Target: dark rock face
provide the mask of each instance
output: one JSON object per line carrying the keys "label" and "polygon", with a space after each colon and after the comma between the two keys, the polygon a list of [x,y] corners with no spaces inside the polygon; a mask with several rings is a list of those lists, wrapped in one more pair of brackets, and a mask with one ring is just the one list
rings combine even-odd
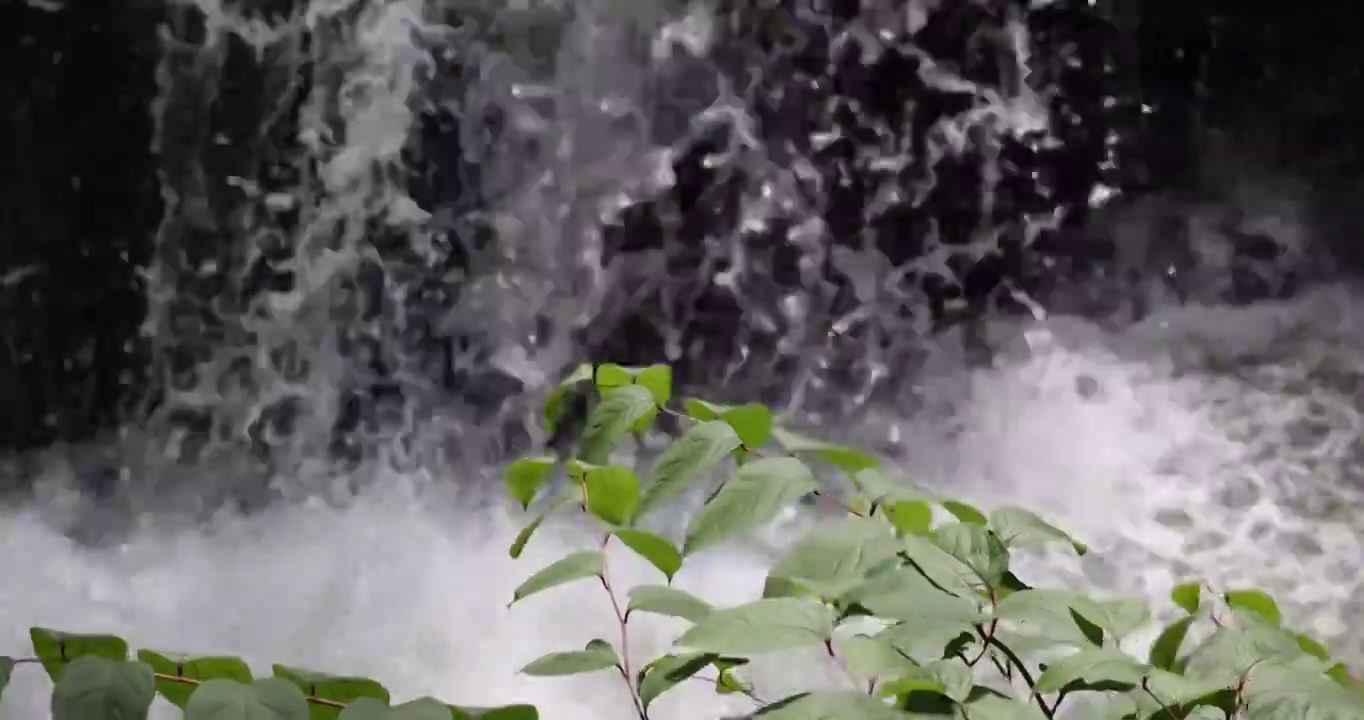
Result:
{"label": "dark rock face", "polygon": [[[416,130],[398,155],[373,165],[372,176],[402,187],[431,218],[397,223],[376,212],[320,221],[317,207],[338,191],[321,180],[346,128],[334,103],[309,120],[302,109],[316,96],[341,97],[345,62],[327,54],[352,42],[348,14],[255,48],[229,31],[210,43],[197,9],[92,1],[6,5],[0,12],[0,38],[12,72],[1,83],[6,174],[0,200],[0,331],[0,449],[17,450],[83,440],[130,419],[163,434],[182,431],[186,458],[216,443],[250,450],[263,466],[306,436],[321,447],[293,448],[357,462],[396,424],[411,432],[413,404],[456,406],[466,426],[495,421],[520,382],[489,367],[496,326],[448,321],[498,250],[498,230],[486,214],[528,179],[498,157],[544,153],[545,141],[519,125],[517,112],[542,100],[470,92],[471,77],[498,70],[497,53],[516,53],[527,76],[553,73],[563,18],[512,28],[480,16],[451,17],[449,36],[419,38],[418,95],[409,102]],[[1358,59],[1294,51],[1309,33],[1349,25],[1345,2],[1330,22],[1258,18],[1238,3],[1197,15],[1178,2],[1114,3],[1114,17],[1099,16],[1085,1],[1057,0],[1025,13],[1033,50],[1028,81],[1051,112],[1053,137],[987,114],[982,96],[1026,97],[1018,67],[1007,63],[1010,19],[1022,17],[1022,1],[944,3],[909,27],[888,3],[831,1],[815,16],[806,0],[726,9],[703,59],[679,46],[646,79],[648,144],[673,147],[671,187],[635,197],[604,224],[576,217],[564,234],[599,232],[612,284],[600,316],[575,332],[574,347],[593,360],[676,363],[682,383],[713,387],[731,380],[771,401],[801,382],[856,400],[888,390],[917,361],[915,337],[969,322],[987,312],[1023,312],[1019,297],[1057,298],[1069,278],[1112,276],[1120,262],[1114,234],[1089,210],[1095,187],[1196,195],[1202,124],[1239,130],[1250,121],[1213,110],[1270,94],[1287,106],[1299,57],[1315,76]],[[1275,237],[1228,223],[1235,254],[1228,300],[1243,302],[1292,291],[1292,278],[1267,271],[1284,252]],[[314,259],[337,247],[363,250],[317,306],[304,304],[297,326],[256,322],[300,287],[298,238],[304,234]],[[334,406],[311,407],[305,393],[285,393],[260,407],[196,404],[198,389],[245,400],[318,374],[322,358],[341,358]],[[1282,70],[1267,91],[1230,67],[1262,45]],[[1149,281],[1171,264],[1198,278],[1189,250],[1176,241],[1136,268]],[[229,2],[230,10],[285,25],[296,2]],[[1312,97],[1336,97],[1364,83],[1358,71],[1311,83]],[[749,123],[707,109],[726,96],[749,111]],[[1307,113],[1279,127],[1324,129],[1322,117]],[[1058,227],[1027,238],[1025,229],[1053,215]],[[942,152],[950,129],[968,140],[959,152]],[[928,81],[937,72],[963,79],[955,89]],[[141,273],[150,266],[161,294],[151,298]],[[600,132],[631,132],[628,117]],[[760,217],[752,209],[764,191],[771,199]],[[548,265],[571,260],[567,242]],[[333,141],[308,140],[306,124]],[[1262,38],[1272,24],[1293,27]]]}
{"label": "dark rock face", "polygon": [[[1056,215],[1082,219],[1102,166],[1116,150],[1101,141],[1119,118],[1102,73],[1111,26],[1091,13],[1059,3],[1028,15],[1026,29],[1037,49],[1026,85],[1013,61],[1009,20],[1023,17],[1020,7],[1006,3],[946,3],[913,30],[844,2],[828,16],[805,13],[801,3],[778,3],[763,11],[737,10],[721,14],[723,30],[706,61],[675,57],[678,66],[716,67],[718,78],[680,68],[677,76],[693,75],[686,104],[694,109],[712,104],[723,87],[744,89],[737,101],[751,113],[752,128],[722,117],[683,137],[672,169],[677,181],[667,194],[627,207],[606,231],[607,260],[663,253],[667,272],[651,294],[627,283],[620,288],[620,312],[604,316],[585,335],[590,355],[642,363],[671,358],[684,382],[713,386],[718,378],[736,378],[747,393],[758,387],[774,400],[804,373],[859,400],[913,364],[916,337],[998,308],[1019,307],[1014,294],[1037,286],[1028,228]],[[1008,126],[1017,118],[979,116],[982,105],[999,96],[1025,106],[1033,89],[1059,120],[1054,142],[1045,127]],[[775,186],[780,194],[778,208],[757,223],[743,213],[759,188]],[[665,83],[658,90],[666,119],[676,90]],[[960,151],[947,149],[952,131],[966,134]],[[944,74],[959,78],[955,85],[931,81]]]}
{"label": "dark rock face", "polygon": [[155,94],[156,28],[161,13],[143,3],[81,2],[57,9],[55,4],[14,2],[0,8],[0,39],[6,72],[0,83],[0,166],[6,169],[0,182],[0,389],[0,448],[25,450],[58,440],[78,441],[117,421],[146,384],[146,354],[136,335],[145,311],[145,291],[139,275],[151,256],[151,240],[161,213],[152,147],[153,123],[149,108]]}

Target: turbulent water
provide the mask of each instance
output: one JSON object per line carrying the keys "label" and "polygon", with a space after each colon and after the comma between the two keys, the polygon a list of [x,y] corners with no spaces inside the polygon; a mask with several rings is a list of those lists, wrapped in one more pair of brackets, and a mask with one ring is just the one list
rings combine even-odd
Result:
{"label": "turbulent water", "polygon": [[[1053,558],[1032,570],[1058,581],[1160,597],[1177,577],[1267,586],[1288,603],[1291,615],[1353,658],[1364,654],[1347,623],[1364,611],[1364,553],[1356,510],[1364,507],[1361,451],[1364,297],[1335,284],[1248,308],[1161,306],[1139,323],[1118,328],[1060,315],[1028,322],[999,321],[990,332],[1003,351],[995,367],[967,370],[948,336],[925,364],[913,409],[874,405],[851,435],[889,454],[905,475],[988,505],[1017,502],[1038,508],[1097,549],[1082,565]],[[461,704],[538,703],[548,719],[620,717],[629,702],[617,678],[528,679],[515,670],[542,653],[617,635],[608,599],[594,584],[567,587],[507,609],[513,587],[534,569],[591,540],[569,522],[540,531],[518,562],[505,552],[525,518],[486,499],[497,468],[450,461],[442,449],[489,441],[464,415],[417,403],[386,419],[396,428],[353,502],[276,505],[243,517],[226,512],[189,524],[149,516],[140,529],[106,543],[78,543],[70,527],[98,513],[70,480],[102,448],[53,451],[35,501],[0,515],[0,653],[23,655],[29,625],[120,633],[136,647],[243,656],[261,671],[272,661],[376,678],[401,699],[427,694]],[[297,69],[310,52],[316,75],[303,155],[318,163],[281,197],[260,189],[262,203],[306,205],[306,216],[287,229],[266,216],[248,218],[235,241],[247,257],[283,236],[304,286],[232,312],[220,303],[217,335],[183,322],[189,254],[169,212],[149,327],[161,344],[212,342],[196,377],[217,378],[241,356],[256,364],[251,389],[176,385],[163,410],[209,405],[226,428],[250,426],[269,403],[291,393],[307,403],[276,473],[311,488],[327,433],[340,411],[339,386],[362,379],[331,344],[329,329],[343,321],[394,354],[412,317],[347,315],[333,280],[361,266],[375,216],[410,241],[427,217],[391,181],[411,118],[408,102],[433,55],[421,49],[436,36],[419,1],[362,4],[363,12],[341,16],[345,3],[314,2],[299,22],[323,36],[305,52],[276,24],[245,20],[203,0],[211,31],[201,45],[168,49],[161,106],[164,152],[200,77],[215,41],[241,37],[278,51],[280,67]],[[468,282],[473,289],[439,320],[493,336],[492,361],[536,387],[572,361],[570,343],[525,340],[548,307],[552,326],[573,326],[597,311],[605,275],[591,221],[614,196],[669,182],[653,175],[655,147],[603,133],[588,110],[640,83],[644,71],[617,55],[602,16],[585,13],[560,56],[555,85],[584,114],[553,129],[572,159],[502,159],[498,227],[518,251]],[[719,604],[757,597],[771,549],[754,543],[710,552],[689,562],[678,583]],[[658,700],[656,718],[702,718],[746,711],[747,701],[717,698],[706,683],[691,683]],[[782,658],[758,668],[757,692],[771,699],[796,686],[836,681],[819,659]],[[43,717],[47,683],[22,667],[0,706],[3,717]],[[255,467],[210,444],[208,454],[188,471],[157,471],[218,487]],[[631,655],[641,660],[663,652],[679,628],[651,618],[631,622]],[[650,570],[621,552],[610,561],[619,586],[653,580]],[[274,352],[287,345],[302,355],[305,372],[270,376]],[[704,46],[704,12],[669,25],[674,36]],[[197,170],[163,179],[191,203]],[[489,96],[516,83],[490,70],[483,86]],[[402,294],[413,288],[390,278],[383,292]],[[489,67],[515,77],[514,63]],[[597,2],[600,14],[625,11]]]}

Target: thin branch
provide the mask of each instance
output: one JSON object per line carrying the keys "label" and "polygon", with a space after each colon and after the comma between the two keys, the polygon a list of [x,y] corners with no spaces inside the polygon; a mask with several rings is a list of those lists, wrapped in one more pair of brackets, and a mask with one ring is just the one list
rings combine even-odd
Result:
{"label": "thin branch", "polygon": [[1143,677],[1141,683],[1141,687],[1162,709],[1172,720],[1177,720],[1178,717],[1168,705],[1151,690],[1148,685],[1147,678]]}
{"label": "thin branch", "polygon": [[987,644],[992,645],[1000,650],[1014,667],[1018,669],[1021,676],[1024,680],[1037,704],[1048,718],[1054,718],[1054,709],[1048,706],[1043,698],[1033,690],[1035,682],[1023,661],[1006,645],[995,638],[986,634],[982,628],[977,627],[977,632]]}
{"label": "thin branch", "polygon": [[621,673],[631,696],[632,701],[641,720],[648,720],[647,714],[634,682],[630,661],[628,627],[627,617],[621,608],[609,578],[609,565],[607,549],[611,536],[605,533],[601,544],[603,563],[603,571],[600,577],[601,582],[608,595],[620,632],[620,641]]}

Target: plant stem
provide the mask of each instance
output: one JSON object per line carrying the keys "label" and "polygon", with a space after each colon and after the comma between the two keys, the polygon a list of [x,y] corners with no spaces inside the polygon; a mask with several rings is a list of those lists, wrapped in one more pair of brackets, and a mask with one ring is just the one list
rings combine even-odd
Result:
{"label": "plant stem", "polygon": [[[976,657],[966,662],[972,669],[988,652],[990,645],[993,640],[998,627],[998,618],[996,617],[990,621],[988,628],[983,630],[977,625],[977,631],[983,637],[982,647]],[[998,604],[998,595],[994,587],[987,585],[988,593],[988,598],[990,602],[993,616]]]}
{"label": "plant stem", "polygon": [[983,629],[978,626],[977,631],[987,645],[992,645],[1004,653],[1011,665],[1017,668],[1028,687],[1036,703],[1048,718],[1054,718],[1054,709],[1048,706],[1041,695],[1032,690],[1035,686],[1034,680],[1023,661],[1009,647],[992,636],[985,633]]}
{"label": "plant stem", "polygon": [[610,601],[620,632],[620,641],[621,673],[628,689],[640,720],[648,720],[647,714],[634,683],[629,654],[628,619],[622,611],[610,580],[608,555],[607,548],[612,535],[606,533],[602,540],[601,546],[603,561],[603,571],[600,579]]}

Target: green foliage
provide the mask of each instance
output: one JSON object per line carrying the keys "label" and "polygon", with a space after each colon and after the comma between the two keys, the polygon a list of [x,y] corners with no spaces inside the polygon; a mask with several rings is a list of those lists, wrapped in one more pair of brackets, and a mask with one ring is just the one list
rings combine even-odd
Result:
{"label": "green foliage", "polygon": [[218,720],[306,720],[309,716],[309,704],[304,694],[296,685],[279,678],[268,678],[245,683],[227,679],[214,679],[201,684],[191,696],[185,708],[186,720],[196,720],[200,718]]}
{"label": "green foliage", "polygon": [[553,652],[539,658],[522,668],[521,672],[533,676],[560,676],[586,673],[620,666],[620,660],[611,645],[600,639],[594,639],[588,643],[583,651]]}
{"label": "green foliage", "polygon": [[183,709],[197,686],[169,678],[182,678],[202,682],[214,679],[229,679],[245,683],[251,682],[252,674],[248,665],[238,658],[226,656],[206,657],[197,657],[178,654],[164,654],[145,649],[137,651],[137,657],[159,675],[155,681],[156,690],[171,703]]}
{"label": "green foliage", "polygon": [[[25,658],[0,657],[0,694],[5,688],[15,666],[40,663],[55,682],[51,702],[52,720],[145,720],[157,694],[184,711],[185,720],[539,720],[538,709],[522,704],[488,708],[459,707],[426,698],[390,707],[389,690],[370,678],[338,676],[276,664],[272,667],[273,677],[254,678],[249,666],[239,658],[227,656],[201,656],[144,649],[138,651],[136,660],[130,659],[127,641],[108,634],[81,634],[34,627],[30,632],[34,656]],[[588,649],[602,648],[614,654],[609,645],[598,641]]]}
{"label": "green foliage", "polygon": [[619,529],[614,531],[614,535],[625,545],[637,554],[649,561],[652,565],[665,575],[669,582],[682,566],[682,555],[671,541],[654,533],[633,529]]}
{"label": "green foliage", "polygon": [[682,618],[694,623],[698,622],[711,612],[713,608],[709,603],[686,592],[670,587],[643,585],[630,589],[627,615],[632,612],[642,612]]}
{"label": "green foliage", "polygon": [[[1345,669],[1313,638],[1281,628],[1283,614],[1269,594],[1248,588],[1225,591],[1214,609],[1197,581],[1175,587],[1170,599],[1186,614],[1163,629],[1144,659],[1131,655],[1119,643],[1152,619],[1145,602],[1030,586],[1013,572],[1013,557],[1055,543],[1084,556],[1089,547],[1027,508],[980,508],[956,499],[939,498],[887,473],[873,455],[780,427],[770,410],[758,404],[726,405],[685,397],[674,411],[671,378],[659,369],[602,365],[569,378],[593,377],[600,396],[577,455],[562,462],[584,491],[578,509],[602,522],[603,551],[581,551],[529,577],[514,599],[583,577],[598,576],[623,631],[638,613],[661,614],[691,623],[670,651],[634,670],[625,649],[596,639],[583,650],[552,653],[526,666],[526,673],[553,675],[616,669],[633,694],[635,715],[646,720],[656,700],[685,681],[709,681],[719,693],[743,693],[755,701],[755,717],[779,720],[889,720],[936,716],[989,720],[1054,719],[1064,699],[1078,693],[1100,696],[1107,720],[1140,720],[1229,717],[1262,720],[1311,717],[1364,720],[1364,695]],[[671,585],[688,558],[750,533],[811,493],[847,511],[845,519],[818,524],[787,549],[768,573],[761,598],[732,607],[718,607]],[[848,689],[812,691],[766,701],[743,675],[748,657],[804,649],[822,650],[848,677]],[[682,432],[640,481],[627,467],[600,467],[625,431],[643,432],[660,412],[683,419]],[[712,476],[719,481],[678,539],[665,537],[640,526],[647,515]],[[611,536],[658,568],[669,584],[614,588],[605,557]],[[515,462],[508,468],[508,489],[520,504],[551,470]],[[841,498],[821,484],[812,463],[845,475],[858,494]]]}
{"label": "green foliage", "polygon": [[155,696],[154,680],[152,670],[143,663],[108,659],[97,655],[85,655],[63,666],[52,695],[51,712],[53,720],[121,720],[125,718],[145,716]]}
{"label": "green foliage", "polygon": [[[532,676],[563,676],[608,671],[618,674],[633,698],[632,716],[646,720],[658,699],[685,682],[706,682],[718,693],[748,696],[756,717],[768,720],[903,720],[937,717],[971,720],[1054,720],[1066,699],[1081,694],[1098,701],[1092,716],[1106,720],[1364,720],[1364,688],[1317,640],[1284,627],[1283,613],[1271,595],[1257,589],[1214,590],[1201,580],[1179,584],[1169,597],[1179,616],[1164,626],[1143,659],[1128,653],[1121,641],[1152,620],[1145,602],[1031,586],[1014,573],[1014,558],[1052,543],[1085,555],[1089,547],[1027,508],[984,508],[932,494],[890,474],[868,453],[804,436],[779,425],[770,409],[758,404],[726,405],[675,396],[670,368],[609,365],[579,367],[546,397],[545,421],[552,431],[575,396],[591,408],[572,457],[531,456],[509,463],[502,474],[510,499],[532,515],[508,551],[517,558],[548,516],[573,511],[600,524],[600,543],[528,574],[508,604],[590,577],[598,580],[620,627],[621,645],[593,638],[581,649],[552,652],[526,664],[521,673]],[[453,706],[428,697],[392,706],[388,691],[374,680],[274,665],[272,678],[256,678],[239,658],[142,650],[130,661],[127,641],[114,636],[33,628],[33,658],[0,658],[0,693],[17,665],[41,664],[53,681],[52,712],[55,720],[142,720],[157,693],[182,709],[187,720],[539,720],[539,710],[529,705],[482,708]],[[789,547],[767,574],[760,599],[720,608],[673,585],[689,558],[742,537],[810,494],[846,512],[846,517],[817,524]],[[847,686],[767,699],[746,674],[750,657],[796,650],[821,652],[847,679]],[[680,419],[682,433],[647,471],[610,461],[615,445],[629,433],[649,433],[662,413]],[[630,657],[623,643],[630,620],[641,614],[662,615],[688,624],[670,651],[641,663]],[[644,525],[649,513],[706,481],[715,484],[678,538]],[[665,583],[622,588],[613,583],[608,556],[628,550],[661,572]],[[818,471],[843,474],[857,493],[844,498],[822,483]],[[570,481],[567,494],[541,501],[547,483],[562,472]]]}
{"label": "green foliage", "polygon": [[772,520],[778,513],[805,495],[818,489],[810,469],[793,457],[759,458],[739,468],[733,479],[723,485],[711,501],[705,505],[687,529],[683,552],[689,554],[737,535]]}
{"label": "green foliage", "polygon": [[602,577],[604,572],[604,554],[599,551],[582,551],[568,556],[547,566],[530,577],[514,590],[513,603],[532,595],[573,581],[590,577]]}
{"label": "green foliage", "polygon": [[389,691],[377,682],[368,678],[335,676],[304,669],[275,664],[272,669],[275,678],[284,680],[296,686],[307,696],[329,701],[335,705],[317,703],[311,706],[309,712],[311,720],[335,720],[339,714],[339,706],[351,703],[361,698],[368,698],[386,703],[390,700]]}

